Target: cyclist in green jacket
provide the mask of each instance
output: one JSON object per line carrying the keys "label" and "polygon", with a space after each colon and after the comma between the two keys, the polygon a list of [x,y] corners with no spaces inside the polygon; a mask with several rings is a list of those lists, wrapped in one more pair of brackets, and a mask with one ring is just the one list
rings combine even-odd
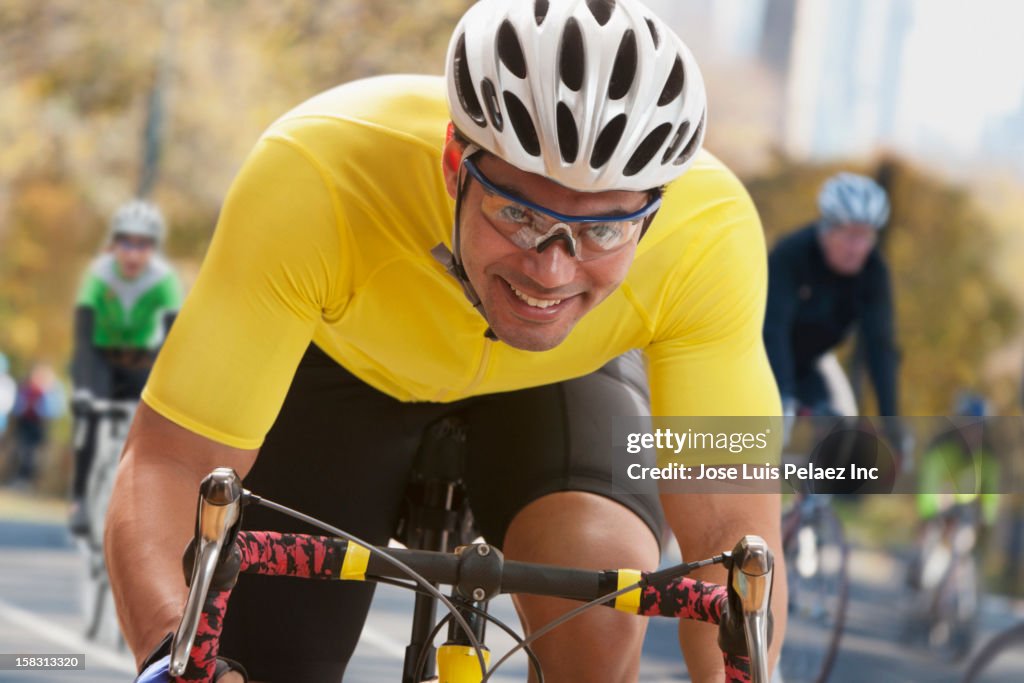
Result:
{"label": "cyclist in green jacket", "polygon": [[925,449],[919,467],[916,503],[920,524],[916,551],[908,572],[908,583],[920,587],[926,554],[947,534],[951,532],[957,520],[968,520],[978,532],[990,527],[997,517],[1000,502],[999,487],[1000,468],[997,456],[985,431],[986,402],[980,395],[966,393],[957,398],[953,415],[968,419],[948,432],[937,435]]}
{"label": "cyclist in green jacket", "polygon": [[77,420],[84,420],[83,437],[76,445],[70,526],[73,533],[84,534],[89,530],[81,503],[94,454],[97,420],[89,409],[94,399],[137,400],[147,379],[153,362],[181,302],[181,286],[177,274],[161,253],[166,230],[164,218],[156,206],[146,201],[132,200],[121,206],[112,217],[107,248],[89,266],[76,300],[72,370],[74,389],[72,405]]}

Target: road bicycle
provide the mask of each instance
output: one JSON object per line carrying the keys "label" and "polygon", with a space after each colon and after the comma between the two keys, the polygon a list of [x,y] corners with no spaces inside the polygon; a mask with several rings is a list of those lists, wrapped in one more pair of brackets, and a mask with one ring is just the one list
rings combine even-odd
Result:
{"label": "road bicycle", "polygon": [[[88,522],[88,533],[75,538],[84,558],[85,575],[82,585],[82,605],[86,637],[92,640],[102,640],[123,649],[124,643],[120,633],[103,552],[103,536],[104,522],[112,491],[117,467],[127,434],[137,405],[137,401],[92,399],[75,409],[85,417],[90,417],[96,420],[95,454],[86,482],[84,497],[82,502]],[[84,435],[87,419],[81,419],[76,429],[75,440],[79,447]]]}
{"label": "road bicycle", "polygon": [[975,554],[980,524],[980,512],[976,504],[953,505],[926,523],[920,541],[920,555],[915,561],[910,579],[912,588],[910,614],[907,627],[908,637],[920,640],[932,651],[950,660],[960,659],[970,650],[976,629],[981,597],[980,579]]}
{"label": "road bicycle", "polygon": [[800,494],[795,495],[792,505],[784,512],[782,523],[783,543],[788,585],[788,614],[787,631],[795,636],[784,643],[778,666],[785,683],[824,683],[830,676],[836,660],[845,624],[849,595],[848,559],[849,551],[840,521],[832,508],[827,494]]}
{"label": "road bicycle", "polygon": [[[787,631],[794,636],[784,643],[779,662],[779,670],[785,683],[826,683],[834,667],[845,625],[849,596],[849,550],[841,521],[833,510],[831,493],[818,493],[805,485],[796,487],[790,506],[784,511],[782,521],[783,545],[788,584]],[[815,424],[817,456],[824,448],[839,463],[847,462],[855,445],[850,437],[856,418],[816,414]],[[794,456],[786,456],[791,460],[805,460]]]}
{"label": "road bicycle", "polygon": [[[506,560],[498,549],[483,542],[460,546],[455,553],[376,547],[364,543],[347,533],[246,491],[232,469],[219,468],[205,478],[200,486],[195,538],[186,554],[190,588],[181,623],[173,636],[169,667],[174,681],[194,683],[212,681],[223,621],[232,587],[240,573],[333,580],[369,580],[398,584],[428,594],[447,608],[450,614],[433,626],[425,643],[410,644],[417,647],[414,669],[417,681],[434,680],[444,683],[484,683],[512,654],[525,649],[540,682],[544,676],[529,650],[530,643],[587,608],[605,606],[644,616],[662,616],[693,619],[718,625],[727,683],[769,683],[767,652],[770,636],[770,599],[774,564],[772,552],[760,537],[746,535],[732,550],[708,559],[653,572],[584,570]],[[528,593],[582,601],[586,603],[523,639],[508,629],[519,644],[494,664],[483,642],[485,622],[498,623],[481,608],[487,600],[501,593]],[[262,505],[324,529],[330,536],[240,530],[243,506]],[[723,564],[730,572],[725,587],[696,580],[685,575],[709,564]],[[438,678],[423,674],[431,648],[426,646],[447,625],[449,638],[437,651]],[[450,597],[442,594],[435,584],[452,585]]]}

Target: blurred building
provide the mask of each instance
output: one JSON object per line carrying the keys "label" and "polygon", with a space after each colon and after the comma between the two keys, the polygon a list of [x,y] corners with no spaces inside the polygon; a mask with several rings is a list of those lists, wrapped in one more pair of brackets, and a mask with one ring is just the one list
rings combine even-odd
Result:
{"label": "blurred building", "polygon": [[1013,167],[1020,172],[1024,172],[1024,96],[1022,99],[1019,108],[1003,117],[992,122],[985,128],[982,138],[982,147],[984,155],[988,158]]}
{"label": "blurred building", "polygon": [[783,76],[788,73],[791,56],[795,24],[795,14],[799,0],[767,0],[763,16],[763,23],[759,38],[758,53],[763,63],[775,73]]}
{"label": "blurred building", "polygon": [[[912,4],[903,0],[770,0],[762,43],[762,57],[774,65],[785,64],[786,46],[789,42],[784,115],[782,135],[784,150],[798,158],[819,158],[864,154],[892,141],[896,132],[896,115],[900,100],[904,47],[912,21]],[[789,28],[784,25],[787,19],[793,21]]]}
{"label": "blurred building", "polygon": [[[693,0],[671,3],[654,0],[649,4],[683,35],[700,60],[715,73],[715,64],[756,64],[761,71],[732,71],[727,75],[742,77],[743,87],[716,79],[708,86],[717,103],[749,113],[756,110],[743,100],[744,92],[761,99],[769,97],[777,102],[766,108],[778,115],[758,122],[767,128],[771,144],[800,159],[861,155],[889,141],[894,134],[902,73],[902,56],[912,16],[912,0]],[[750,79],[768,77],[769,87],[760,82],[753,88]],[[729,117],[730,112],[719,110],[719,116]]]}
{"label": "blurred building", "polygon": [[[645,0],[685,38],[704,69],[715,117],[708,130],[717,153],[731,145],[748,155],[759,143],[799,159],[863,158],[882,148],[906,153],[954,173],[999,159],[1023,168],[1024,104],[1016,105],[1024,91],[1024,42],[1019,40],[1024,4],[1013,0],[975,0],[966,12],[962,0]],[[736,153],[724,150],[732,164]]]}

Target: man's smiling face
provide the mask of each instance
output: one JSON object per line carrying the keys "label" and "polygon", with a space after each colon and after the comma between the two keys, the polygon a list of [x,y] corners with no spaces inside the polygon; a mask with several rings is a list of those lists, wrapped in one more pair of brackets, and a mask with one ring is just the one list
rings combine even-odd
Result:
{"label": "man's smiling face", "polygon": [[[625,278],[633,259],[640,229],[622,245],[599,257],[580,260],[570,253],[568,239],[557,239],[541,250],[519,246],[500,231],[484,205],[489,192],[463,170],[464,195],[461,200],[461,258],[468,277],[480,298],[490,327],[500,340],[516,348],[533,351],[549,350],[561,343],[580,319],[613,292]],[[642,209],[649,199],[649,193],[629,191],[587,193],[571,190],[543,177],[523,171],[485,152],[474,157],[479,172],[503,191],[558,213],[575,216],[623,215]],[[449,193],[455,197],[458,185],[458,169],[446,164],[444,168]],[[587,226],[574,226],[573,232],[578,243],[582,238],[576,231]],[[558,222],[551,218],[549,228]]]}

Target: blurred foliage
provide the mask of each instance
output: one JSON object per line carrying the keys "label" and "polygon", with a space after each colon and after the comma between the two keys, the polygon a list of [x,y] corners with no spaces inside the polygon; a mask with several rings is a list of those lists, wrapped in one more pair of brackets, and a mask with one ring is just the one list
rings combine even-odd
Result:
{"label": "blurred foliage", "polygon": [[154,83],[161,83],[165,103],[162,160],[154,199],[164,208],[172,228],[168,251],[190,281],[208,242],[220,203],[235,172],[262,130],[275,118],[316,92],[358,77],[398,71],[441,73],[449,33],[471,0],[329,0],[182,0],[131,2],[120,0],[0,0],[0,347],[11,356],[16,374],[23,373],[35,357],[63,365],[70,351],[70,309],[81,272],[105,238],[107,217],[138,185],[148,102]]}
{"label": "blurred foliage", "polygon": [[891,159],[876,167],[862,164],[798,164],[779,158],[770,171],[745,181],[763,219],[769,246],[794,228],[808,224],[817,217],[816,196],[821,184],[834,173],[844,169],[876,177],[882,167],[886,168],[893,215],[880,243],[892,275],[896,308],[898,344],[902,353],[901,376],[901,407],[906,414],[929,415],[948,414],[954,394],[967,386],[987,393],[1001,409],[1015,413],[1019,380],[1016,375],[983,376],[982,369],[989,356],[1010,342],[1019,325],[1019,309],[1011,292],[990,266],[1001,249],[1000,229],[989,213],[981,211],[972,191],[904,161]]}

